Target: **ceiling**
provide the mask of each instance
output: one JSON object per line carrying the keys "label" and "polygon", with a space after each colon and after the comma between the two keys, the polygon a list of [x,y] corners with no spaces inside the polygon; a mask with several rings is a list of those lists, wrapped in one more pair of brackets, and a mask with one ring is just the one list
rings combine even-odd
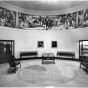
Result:
{"label": "ceiling", "polygon": [[[82,5],[86,4],[87,2],[88,4],[88,1],[65,1],[67,0],[63,1],[64,0],[60,1],[59,0],[55,2],[51,0],[51,1],[53,2],[49,2],[50,0],[48,1],[43,2],[45,1],[38,1],[40,0],[36,1],[30,1],[26,0],[24,1],[18,0],[20,1],[4,1],[4,2],[18,7],[30,10],[41,11],[52,11],[63,10],[76,7]],[[2,0],[2,1],[3,1],[4,0]]]}

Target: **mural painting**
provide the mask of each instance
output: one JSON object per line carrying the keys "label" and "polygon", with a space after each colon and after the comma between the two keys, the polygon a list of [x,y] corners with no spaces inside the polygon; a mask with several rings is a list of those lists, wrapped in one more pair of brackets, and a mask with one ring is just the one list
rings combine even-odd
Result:
{"label": "mural painting", "polygon": [[[76,12],[64,14],[58,15],[51,15],[47,16],[35,15],[22,13],[18,12],[18,18],[16,15],[17,12],[6,9],[2,7],[0,7],[0,26],[13,27],[11,28],[26,29],[24,30],[32,28],[36,28],[44,30],[53,30],[51,29],[58,30],[64,30],[64,29],[66,30],[79,28],[88,27],[88,9],[82,10]],[[15,20],[18,19],[17,21]],[[18,25],[17,27],[15,26]]]}
{"label": "mural painting", "polygon": [[58,29],[58,27],[63,26],[64,26],[64,28],[68,29],[72,27],[75,28],[76,28],[76,19],[77,13],[76,12],[74,13],[60,15],[50,16],[35,16],[27,14],[19,13],[19,28],[24,28],[22,29],[27,28],[41,27],[43,29],[48,30],[52,28],[55,29],[53,28],[57,29],[56,28]]}
{"label": "mural painting", "polygon": [[15,28],[16,26],[16,12],[6,9],[2,7],[0,7],[0,26],[4,26],[11,27]]}

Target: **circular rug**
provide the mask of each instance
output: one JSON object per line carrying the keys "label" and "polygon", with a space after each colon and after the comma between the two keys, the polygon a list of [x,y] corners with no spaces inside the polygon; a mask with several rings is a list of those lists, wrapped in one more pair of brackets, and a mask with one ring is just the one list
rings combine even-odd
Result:
{"label": "circular rug", "polygon": [[[67,70],[62,68],[64,70],[58,69],[55,65],[45,66],[46,67],[38,65],[32,65],[34,66],[30,66],[22,69],[18,71],[17,76],[18,74],[18,77],[27,82],[34,83],[32,84],[46,85],[44,86],[49,85],[51,85],[64,83],[69,81],[73,79],[75,76],[76,75],[75,72],[70,69],[69,68],[69,72],[67,68]],[[68,73],[71,72],[72,75],[68,76],[70,75]],[[67,74],[68,74],[67,76],[66,74]]]}

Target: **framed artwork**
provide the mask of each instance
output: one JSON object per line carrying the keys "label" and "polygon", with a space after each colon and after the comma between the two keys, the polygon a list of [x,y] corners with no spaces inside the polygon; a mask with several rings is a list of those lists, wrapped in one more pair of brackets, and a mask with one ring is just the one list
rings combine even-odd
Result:
{"label": "framed artwork", "polygon": [[50,47],[54,48],[57,48],[57,41],[52,41],[52,46]]}
{"label": "framed artwork", "polygon": [[42,41],[38,41],[38,48],[43,48],[44,46],[44,42]]}

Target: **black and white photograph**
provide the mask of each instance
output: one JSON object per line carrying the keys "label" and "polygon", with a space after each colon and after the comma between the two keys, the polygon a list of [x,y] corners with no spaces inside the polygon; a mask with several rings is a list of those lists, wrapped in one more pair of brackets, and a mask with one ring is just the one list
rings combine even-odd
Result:
{"label": "black and white photograph", "polygon": [[87,88],[88,86],[88,1],[86,0],[0,0],[0,88],[2,88],[6,87],[7,88],[11,87],[19,88],[17,87],[40,88]]}
{"label": "black and white photograph", "polygon": [[57,41],[52,41],[52,48],[57,48]]}
{"label": "black and white photograph", "polygon": [[44,46],[44,42],[42,41],[38,41],[38,48],[43,48]]}

